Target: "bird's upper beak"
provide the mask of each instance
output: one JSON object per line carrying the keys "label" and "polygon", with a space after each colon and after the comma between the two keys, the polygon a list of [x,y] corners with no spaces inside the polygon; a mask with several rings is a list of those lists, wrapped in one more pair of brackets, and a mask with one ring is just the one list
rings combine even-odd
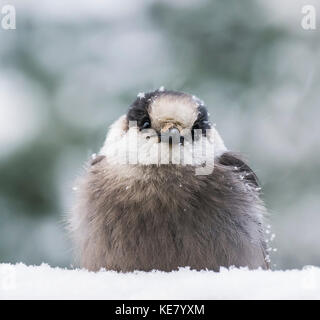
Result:
{"label": "bird's upper beak", "polygon": [[180,125],[171,122],[167,122],[163,124],[161,130],[161,141],[163,142],[167,142],[171,144],[177,144],[181,142],[181,133],[182,129]]}

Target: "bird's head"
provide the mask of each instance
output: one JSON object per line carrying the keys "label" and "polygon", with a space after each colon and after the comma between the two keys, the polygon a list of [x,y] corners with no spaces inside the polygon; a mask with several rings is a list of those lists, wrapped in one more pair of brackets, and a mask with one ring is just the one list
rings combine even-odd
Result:
{"label": "bird's head", "polygon": [[215,157],[225,151],[225,147],[220,136],[209,120],[209,115],[207,109],[202,101],[196,97],[182,92],[170,91],[160,89],[155,91],[147,93],[139,93],[136,99],[130,107],[126,115],[122,117],[112,125],[101,153],[105,155],[111,160],[122,164],[129,162],[130,164],[130,159],[137,162],[132,164],[168,164],[166,163],[200,165],[203,161],[203,150],[198,149],[204,142],[214,149]]}

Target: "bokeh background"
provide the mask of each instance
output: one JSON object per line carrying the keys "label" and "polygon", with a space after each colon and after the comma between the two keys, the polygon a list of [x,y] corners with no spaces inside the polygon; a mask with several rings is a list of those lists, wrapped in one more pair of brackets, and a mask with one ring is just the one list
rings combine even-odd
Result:
{"label": "bokeh background", "polygon": [[[0,262],[48,263],[54,266],[70,267],[72,263],[71,245],[65,230],[65,217],[73,202],[72,184],[83,169],[83,164],[93,152],[97,152],[102,144],[109,125],[126,111],[138,92],[152,90],[162,86],[195,94],[204,100],[229,149],[240,151],[247,157],[263,183],[264,198],[270,211],[271,232],[276,234],[273,245],[279,250],[272,255],[273,264],[282,269],[299,268],[305,265],[320,265],[320,130],[319,126],[320,108],[320,10],[318,1],[282,0],[236,0],[220,1],[198,0],[127,0],[123,1],[77,0],[52,1],[48,0],[0,0],[0,5],[13,4],[16,8],[17,30],[0,30]],[[301,26],[303,4],[316,5],[319,20],[316,31],[306,31]]]}

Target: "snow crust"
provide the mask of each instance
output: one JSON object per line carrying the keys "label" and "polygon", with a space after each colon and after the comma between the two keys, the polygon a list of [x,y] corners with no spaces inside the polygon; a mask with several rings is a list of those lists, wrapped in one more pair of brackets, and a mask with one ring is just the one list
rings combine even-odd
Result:
{"label": "snow crust", "polygon": [[250,271],[246,269],[221,269],[219,273],[208,271],[194,271],[187,268],[182,268],[178,271],[168,273],[157,271],[149,272],[119,273],[112,271],[102,271],[95,273],[77,269],[73,270],[54,268],[44,264],[40,266],[27,266],[21,263],[16,265],[0,264],[0,299],[142,299],[270,299],[320,299],[320,268],[310,266],[301,270],[279,271],[266,271],[260,270]]}

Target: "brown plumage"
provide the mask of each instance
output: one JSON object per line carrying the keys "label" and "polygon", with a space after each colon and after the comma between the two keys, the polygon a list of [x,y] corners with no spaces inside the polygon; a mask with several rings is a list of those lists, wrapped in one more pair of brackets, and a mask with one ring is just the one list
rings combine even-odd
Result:
{"label": "brown plumage", "polygon": [[[103,268],[125,272],[137,270],[149,271],[155,269],[169,271],[186,266],[199,270],[206,269],[218,271],[221,266],[247,266],[252,269],[260,267],[268,268],[264,238],[263,219],[266,210],[260,198],[260,193],[256,176],[248,166],[236,155],[224,149],[218,136],[213,135],[216,152],[213,172],[208,175],[195,175],[195,166],[179,164],[119,164],[114,161],[114,153],[103,148],[100,155],[89,164],[86,173],[78,185],[78,201],[71,217],[71,230],[82,267],[95,271]],[[179,125],[192,128],[191,122],[203,129],[201,122],[207,121],[203,109],[193,120],[194,108],[204,107],[198,102],[194,103],[189,95],[167,91],[156,91],[139,98],[133,103],[127,116],[120,119],[107,138],[105,147],[114,140],[118,146],[117,134],[126,134],[129,120],[137,116],[138,133],[147,122],[158,131],[163,124],[156,124],[154,113],[161,114],[160,121],[173,104],[180,101],[184,105],[189,116],[179,119]],[[155,102],[161,105],[162,111],[156,106]],[[153,143],[165,143],[158,140]],[[167,119],[173,120],[170,114]],[[146,120],[141,118],[151,116]]]}

